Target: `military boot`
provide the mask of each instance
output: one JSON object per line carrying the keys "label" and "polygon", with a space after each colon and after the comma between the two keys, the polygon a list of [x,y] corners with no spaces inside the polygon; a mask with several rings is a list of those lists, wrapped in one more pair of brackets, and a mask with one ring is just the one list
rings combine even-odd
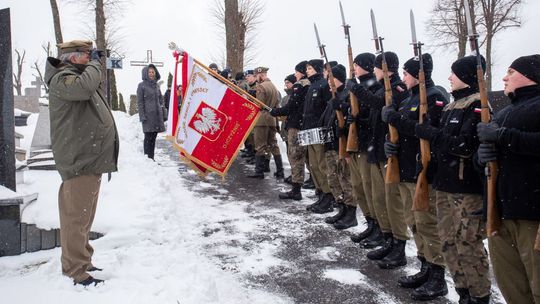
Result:
{"label": "military boot", "polygon": [[284,173],[282,159],[281,155],[274,155],[274,159],[276,167],[276,172],[274,173],[274,177],[277,179],[283,179],[284,177]]}
{"label": "military boot", "polygon": [[260,155],[255,157],[256,161],[255,166],[255,172],[247,175],[247,177],[252,178],[264,179],[264,165],[265,157],[264,155]]}
{"label": "military boot", "polygon": [[373,218],[367,216],[365,217],[367,224],[367,228],[363,231],[356,235],[352,235],[350,238],[352,242],[359,243],[366,238],[372,233],[373,227]]}
{"label": "military boot", "polygon": [[333,206],[334,198],[332,194],[330,193],[327,193],[323,194],[323,197],[320,202],[312,207],[310,211],[314,213],[321,214],[328,213],[333,211]]}
{"label": "military boot", "polygon": [[476,297],[471,297],[469,302],[467,303],[474,304],[489,304],[490,299],[490,295],[485,296],[480,298]]}
{"label": "military boot", "polygon": [[421,262],[421,267],[419,272],[413,275],[407,276],[403,276],[398,279],[398,286],[405,288],[415,288],[419,287],[426,282],[429,276],[430,271],[428,262],[426,261],[424,257],[419,256],[417,257]]}
{"label": "military boot", "polygon": [[[467,288],[455,288],[456,291],[459,296],[459,299],[458,304],[470,304],[470,296],[469,289]],[[487,301],[486,303],[488,303]]]}
{"label": "military boot", "polygon": [[311,176],[310,174],[310,176],[304,183],[302,187],[304,189],[315,189],[315,185]]}
{"label": "military boot", "polygon": [[345,210],[346,206],[341,202],[338,199],[338,205],[337,210],[338,208],[338,213],[332,216],[328,217],[326,217],[324,221],[329,224],[333,224],[343,217],[345,214]]}
{"label": "military boot", "polygon": [[415,289],[411,294],[411,298],[414,300],[427,301],[432,300],[445,295],[448,293],[447,285],[445,279],[445,268],[442,266],[430,263],[429,262],[430,273],[427,281],[421,286]]}
{"label": "military boot", "polygon": [[265,156],[263,164],[263,172],[267,173],[270,172],[270,157],[266,158]]}
{"label": "military boot", "polygon": [[367,258],[371,260],[380,260],[387,256],[391,251],[393,247],[394,239],[392,233],[383,233],[383,240],[384,238],[383,246],[367,253]]}
{"label": "military boot", "polygon": [[377,220],[374,220],[374,224],[372,232],[369,237],[363,240],[360,244],[364,249],[371,249],[382,245],[383,241],[383,236],[379,226]]}
{"label": "military boot", "polygon": [[292,188],[290,191],[282,193],[279,194],[279,198],[282,199],[302,200],[301,188],[301,184],[297,183],[292,183]]}
{"label": "military boot", "polygon": [[246,145],[246,148],[242,150],[241,149],[240,157],[243,158],[250,158],[254,156],[255,155],[254,146],[252,145]]}
{"label": "military boot", "polygon": [[347,228],[353,227],[358,225],[357,219],[356,216],[356,208],[355,206],[345,205],[345,215],[340,219],[333,224],[334,228],[340,230],[349,229]]}
{"label": "military boot", "polygon": [[393,269],[402,266],[406,265],[407,263],[405,252],[406,241],[404,240],[394,239],[392,248],[388,255],[386,256],[378,262],[378,266],[382,269]]}
{"label": "military boot", "polygon": [[315,194],[317,198],[317,200],[313,203],[307,206],[306,209],[307,211],[311,211],[312,208],[320,203],[323,198],[323,192],[321,190],[317,189],[315,190]]}

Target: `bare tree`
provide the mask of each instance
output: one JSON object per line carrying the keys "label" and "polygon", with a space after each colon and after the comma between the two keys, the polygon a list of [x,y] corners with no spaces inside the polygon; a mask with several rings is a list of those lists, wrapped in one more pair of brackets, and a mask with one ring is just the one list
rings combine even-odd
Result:
{"label": "bare tree", "polygon": [[[36,60],[31,68],[38,74],[33,74],[33,76],[39,78],[39,79],[43,84],[46,92],[47,90],[48,92],[48,87],[46,82],[44,80],[43,74],[40,67],[39,60]],[[51,43],[47,41],[47,44],[43,44],[42,47],[46,54],[46,58],[52,56],[51,47]]]}
{"label": "bare tree", "polygon": [[21,96],[22,94],[22,81],[21,77],[22,73],[23,65],[25,62],[24,60],[26,52],[27,51],[23,50],[22,56],[19,50],[15,49],[15,51],[17,55],[17,72],[13,74],[14,81],[13,85],[17,93],[17,95]]}
{"label": "bare tree", "polygon": [[492,55],[492,49],[494,36],[498,33],[509,28],[520,27],[522,22],[520,12],[522,2],[521,0],[478,0],[483,17],[483,23],[482,25],[485,29],[486,37],[485,41],[486,55],[486,83],[488,91],[492,89],[492,66],[494,61]]}
{"label": "bare tree", "polygon": [[255,43],[254,35],[257,25],[260,24],[264,6],[261,0],[216,0],[212,10],[212,14],[217,24],[222,31],[224,29],[226,50],[226,65],[231,69],[233,74],[243,71],[244,63],[250,61],[255,55],[254,51]]}
{"label": "bare tree", "polygon": [[[56,43],[59,44],[63,42],[62,32],[61,28],[60,17],[58,6],[56,0],[50,0],[50,3],[52,12],[54,28],[55,33]],[[61,48],[57,47],[57,54],[60,54],[60,49]]]}
{"label": "bare tree", "polygon": [[431,16],[427,23],[427,33],[433,41],[439,41],[433,45],[434,48],[443,48],[447,50],[455,51],[457,48],[457,57],[460,58],[464,57],[466,52],[467,32],[463,7],[464,7],[464,0],[438,0],[431,11]]}
{"label": "bare tree", "polygon": [[[508,28],[521,26],[520,9],[523,0],[472,0],[468,3],[473,7],[469,8],[475,29],[480,36],[480,45],[485,48],[486,60],[486,84],[489,91],[492,87],[491,76],[491,70],[494,62],[493,57],[493,39],[497,33]],[[466,52],[467,32],[464,9],[464,0],[437,0],[435,5],[431,13],[431,17],[427,23],[427,30],[433,40],[439,42],[434,44],[435,47],[442,47],[452,50],[457,50],[459,58],[463,57]]]}

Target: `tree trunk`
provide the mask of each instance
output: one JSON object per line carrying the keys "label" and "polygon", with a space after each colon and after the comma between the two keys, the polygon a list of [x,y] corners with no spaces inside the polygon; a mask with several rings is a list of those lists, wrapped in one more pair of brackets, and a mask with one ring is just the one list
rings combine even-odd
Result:
{"label": "tree trunk", "polygon": [[[101,50],[106,51],[106,41],[105,37],[106,19],[104,9],[104,0],[96,0],[95,14],[96,28],[96,47]],[[107,80],[106,76],[107,74],[106,63],[106,59],[104,56],[101,60],[102,70],[102,79],[105,90],[107,87]],[[105,92],[108,97],[109,92]],[[109,100],[106,101],[109,102]]]}
{"label": "tree trunk", "polygon": [[117,111],[119,110],[119,104],[117,91],[115,75],[114,69],[113,68],[110,72],[110,77],[109,81],[110,85],[111,103],[111,109]]}
{"label": "tree trunk", "polygon": [[[63,42],[62,32],[61,27],[60,18],[58,6],[56,0],[50,0],[50,4],[51,6],[53,19],[54,29],[55,33],[56,43],[59,44]],[[57,47],[57,55],[60,55],[61,52],[59,47]]]}
{"label": "tree trunk", "polygon": [[245,49],[245,44],[246,26],[242,20],[242,16],[239,10],[238,0],[224,0],[225,9],[224,12],[225,16],[226,46],[227,60],[226,58],[227,65],[231,70],[233,75],[239,72],[243,71],[243,64]]}
{"label": "tree trunk", "polygon": [[492,90],[492,46],[493,34],[488,32],[486,39],[486,71],[485,76],[487,92]]}
{"label": "tree trunk", "polygon": [[22,78],[22,72],[26,51],[23,51],[22,57],[18,50],[15,50],[15,51],[17,55],[17,74],[13,73],[13,79],[14,81],[13,86],[15,89],[17,93],[17,95],[21,96],[22,94],[22,81],[21,76]]}

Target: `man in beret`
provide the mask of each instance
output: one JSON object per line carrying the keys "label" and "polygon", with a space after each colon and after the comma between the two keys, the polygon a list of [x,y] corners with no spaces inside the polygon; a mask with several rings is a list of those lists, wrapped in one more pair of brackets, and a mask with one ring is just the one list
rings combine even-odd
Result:
{"label": "man in beret", "polygon": [[[262,111],[259,118],[256,123],[254,130],[255,156],[255,172],[248,175],[248,177],[261,179],[264,178],[265,167],[267,167],[269,162],[270,156],[274,156],[276,167],[275,178],[284,178],[284,176],[282,160],[276,137],[277,127],[276,119],[270,115],[269,111]],[[268,67],[257,67],[254,71],[257,80],[256,93],[256,97],[267,106],[271,108],[278,107],[280,100],[280,95],[277,89],[267,76]]]}
{"label": "man in beret", "polygon": [[489,249],[494,272],[498,285],[507,303],[540,303],[540,174],[540,54],[518,57],[510,66],[504,79],[504,92],[511,100],[511,104],[497,113],[490,123],[479,123],[477,127],[479,139],[481,143],[478,152],[479,161],[484,164],[490,161],[498,161],[499,169],[497,180],[497,206],[503,221],[497,234],[489,237]]}
{"label": "man in beret", "polygon": [[74,283],[86,286],[100,283],[104,281],[94,278],[89,272],[102,270],[92,264],[93,249],[89,242],[89,234],[96,210],[102,174],[117,171],[117,163],[119,148],[119,140],[115,122],[108,104],[104,99],[99,51],[92,49],[92,42],[76,40],[57,45],[61,51],[59,58],[48,57],[44,79],[49,87],[49,103],[52,149],[55,162],[62,179],[59,195],[60,230],[62,251],[61,260],[63,274],[73,279]]}

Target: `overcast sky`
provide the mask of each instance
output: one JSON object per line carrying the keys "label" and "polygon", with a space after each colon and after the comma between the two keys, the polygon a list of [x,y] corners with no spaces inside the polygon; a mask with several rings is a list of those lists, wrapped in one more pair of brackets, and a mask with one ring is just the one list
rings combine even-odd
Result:
{"label": "overcast sky", "polygon": [[[153,60],[166,63],[160,71],[164,79],[173,66],[173,58],[167,46],[170,41],[175,42],[202,62],[209,63],[218,56],[224,42],[218,36],[219,31],[213,24],[210,8],[215,0],[131,0],[117,22],[122,49],[125,56],[123,70],[117,70],[118,90],[128,99],[128,94],[135,94],[137,85],[141,80],[141,68],[130,66],[129,61],[146,59],[146,50],[153,49]],[[279,89],[283,88],[283,79],[292,72],[297,62],[319,57],[312,23],[317,23],[322,42],[327,45],[327,52],[330,60],[336,60],[348,67],[347,46],[342,31],[338,0],[267,0],[262,22],[257,30],[256,45],[258,54],[254,63],[246,69],[261,65],[269,67],[269,76]],[[399,55],[401,64],[412,56],[412,49],[410,45],[409,10],[413,10],[416,18],[418,39],[426,44],[427,51],[432,43],[425,34],[426,24],[434,0],[342,0],[346,18],[351,27],[353,55],[374,51],[369,13],[370,8],[375,11],[379,35],[385,38],[385,49],[394,51]],[[50,2],[45,0],[0,0],[0,8],[11,8],[12,48],[27,51],[23,85],[27,87],[33,78],[30,67],[37,59],[42,65],[45,59],[41,44],[55,42]],[[494,57],[496,64],[493,69],[493,89],[502,89],[501,79],[510,63],[519,56],[540,53],[540,40],[538,34],[540,19],[534,14],[540,11],[540,1],[528,0],[521,12],[525,22],[522,28],[508,30],[499,34],[494,44]],[[73,5],[67,5],[64,0],[58,0],[59,4],[64,40],[87,39],[88,27],[93,21],[92,14],[82,14],[80,8]],[[435,67],[433,77],[436,83],[448,88],[448,77],[451,64],[456,57],[456,53],[439,50],[433,53]]]}

